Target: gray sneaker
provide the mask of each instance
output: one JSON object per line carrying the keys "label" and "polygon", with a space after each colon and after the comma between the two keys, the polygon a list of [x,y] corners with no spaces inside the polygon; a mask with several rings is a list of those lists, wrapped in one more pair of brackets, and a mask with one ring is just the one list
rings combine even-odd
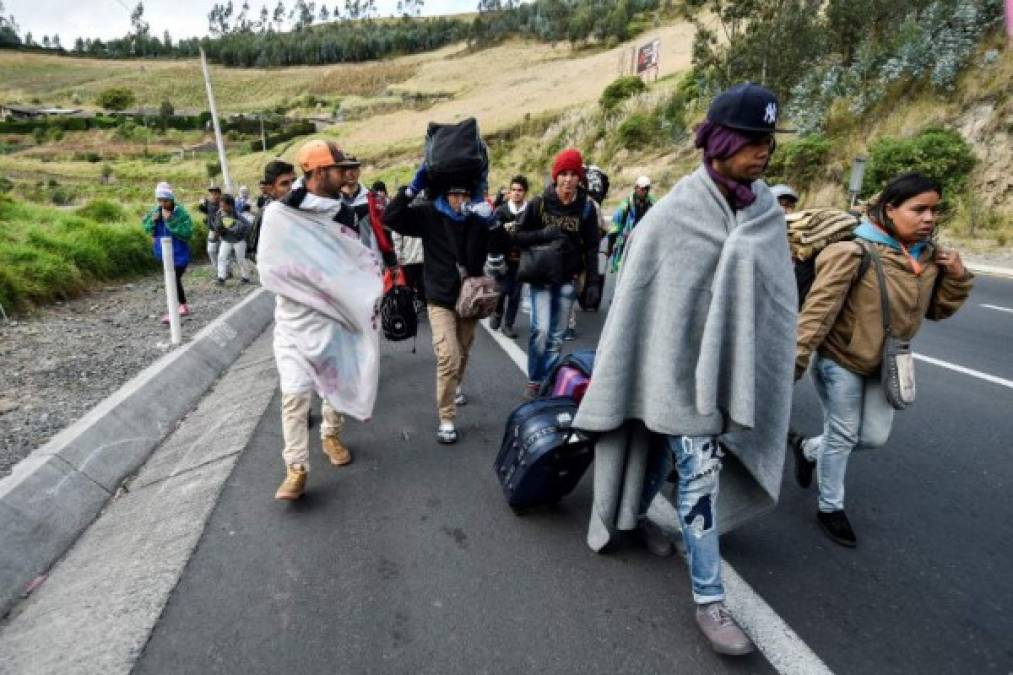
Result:
{"label": "gray sneaker", "polygon": [[737,624],[727,609],[724,603],[719,601],[703,605],[699,605],[696,610],[696,622],[701,630],[710,642],[715,652],[727,655],[744,655],[750,653],[754,650],[754,646],[750,639]]}

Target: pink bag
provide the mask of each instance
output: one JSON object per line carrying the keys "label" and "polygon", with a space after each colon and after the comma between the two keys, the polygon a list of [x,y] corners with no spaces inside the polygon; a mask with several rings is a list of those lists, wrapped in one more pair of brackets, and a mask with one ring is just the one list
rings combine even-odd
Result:
{"label": "pink bag", "polygon": [[554,386],[551,395],[554,397],[562,396],[571,398],[579,404],[588,388],[590,381],[588,377],[581,371],[576,368],[569,366],[562,366],[557,373],[554,382]]}

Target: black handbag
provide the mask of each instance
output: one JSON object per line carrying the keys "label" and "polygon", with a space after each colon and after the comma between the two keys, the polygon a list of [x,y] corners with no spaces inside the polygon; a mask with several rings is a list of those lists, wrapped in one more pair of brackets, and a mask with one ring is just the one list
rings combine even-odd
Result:
{"label": "black handbag", "polygon": [[881,381],[886,399],[895,410],[904,410],[915,402],[916,391],[914,367],[914,356],[910,342],[895,337],[892,333],[890,306],[881,259],[877,251],[872,246],[863,246],[875,269],[880,292],[882,320],[885,335],[882,354]]}
{"label": "black handbag", "polygon": [[539,285],[551,285],[563,283],[563,252],[566,241],[561,237],[548,243],[537,245],[521,250],[518,272],[518,281]]}

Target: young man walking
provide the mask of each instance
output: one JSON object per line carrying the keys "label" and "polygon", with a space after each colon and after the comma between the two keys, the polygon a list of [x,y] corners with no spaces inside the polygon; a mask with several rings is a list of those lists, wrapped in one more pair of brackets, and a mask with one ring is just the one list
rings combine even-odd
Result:
{"label": "young man walking", "polygon": [[216,214],[220,207],[222,192],[219,186],[213,184],[208,187],[208,193],[199,203],[197,209],[204,214],[207,236],[206,251],[210,262],[213,267],[217,266],[219,246],[218,234],[214,233],[211,226]]}
{"label": "young man walking", "polygon": [[265,166],[264,177],[261,182],[262,194],[258,197],[259,211],[253,223],[248,239],[248,247],[247,251],[250,259],[256,262],[258,245],[265,211],[268,205],[273,201],[281,199],[291,191],[295,176],[295,170],[293,164],[280,160],[273,160]]}
{"label": "young man walking", "polygon": [[224,285],[229,272],[229,267],[233,253],[240,269],[241,283],[250,284],[250,273],[246,256],[247,239],[251,226],[245,214],[238,210],[238,201],[231,194],[225,194],[221,199],[220,206],[210,223],[210,227],[220,240],[219,252],[217,264],[217,285]]}
{"label": "young man walking", "polygon": [[655,202],[654,197],[650,194],[651,182],[648,176],[642,175],[636,181],[633,193],[624,200],[613,214],[612,226],[608,233],[608,255],[612,272],[617,273],[621,267],[627,243],[634,229]]}
{"label": "young man walking", "polygon": [[[716,652],[733,655],[749,653],[754,646],[726,609],[718,534],[775,505],[780,487],[791,401],[797,297],[785,239],[785,216],[761,178],[773,151],[779,102],[771,91],[752,84],[734,86],[713,100],[705,123],[697,128],[696,144],[703,152],[703,163],[648,212],[627,244],[624,263],[597,351],[594,376],[572,426],[600,434],[595,451],[594,502],[587,544],[601,551],[616,530],[634,530],[650,508],[673,464],[678,474],[677,522],[668,523],[667,531],[680,529],[686,546],[697,624]],[[727,483],[725,502],[735,508],[719,509],[719,479],[726,451],[737,458],[723,470],[736,473]]]}
{"label": "young man walking", "polygon": [[[521,250],[513,246],[506,255],[506,272],[502,284],[502,293],[494,315],[490,318],[490,326],[493,330],[502,329],[503,334],[510,338],[517,338],[517,333],[513,327],[519,307],[523,285],[517,278]],[[508,235],[512,235],[520,218],[528,206],[527,196],[529,187],[527,178],[523,175],[515,175],[512,180],[506,199],[495,211],[495,216]]]}
{"label": "young man walking", "polygon": [[278,500],[295,500],[303,494],[310,465],[308,418],[313,392],[323,398],[321,434],[323,452],[334,466],[350,464],[353,455],[340,439],[345,413],[361,421],[371,418],[377,392],[379,352],[377,306],[382,293],[381,260],[371,237],[361,234],[354,210],[342,201],[342,189],[349,181],[349,169],[353,164],[335,143],[314,139],[300,148],[296,160],[304,175],[290,193],[266,206],[258,260],[262,285],[276,294],[274,349],[280,379],[286,476],[275,495]]}

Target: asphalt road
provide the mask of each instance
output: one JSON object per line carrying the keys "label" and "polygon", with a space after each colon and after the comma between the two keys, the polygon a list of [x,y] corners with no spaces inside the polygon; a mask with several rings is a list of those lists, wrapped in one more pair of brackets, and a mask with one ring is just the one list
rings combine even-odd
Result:
{"label": "asphalt road", "polygon": [[[716,657],[694,627],[687,576],[681,562],[654,558],[633,541],[612,555],[595,555],[583,543],[590,500],[590,475],[558,508],[518,518],[506,507],[491,469],[507,412],[517,405],[525,377],[488,335],[480,331],[465,382],[471,402],[460,413],[461,442],[449,448],[435,443],[434,363],[426,331],[415,355],[405,344],[385,345],[377,418],[367,425],[351,424],[347,436],[357,459],[351,466],[335,470],[314,453],[309,493],[297,504],[280,504],[271,497],[282,475],[280,423],[275,401],[228,482],[207,530],[138,664],[138,672],[555,673],[770,672],[771,666],[759,655],[737,660]],[[1006,455],[1013,437],[1013,389],[919,361],[919,400],[912,410],[899,414],[887,448],[854,455],[848,476],[848,511],[860,541],[855,551],[831,544],[815,526],[816,494],[794,485],[789,461],[777,511],[723,538],[723,555],[765,600],[836,673],[1009,673],[1013,668],[1013,586],[1008,559],[1013,551],[1013,464]],[[986,303],[1013,309],[1013,282],[982,278],[965,309],[952,320],[926,326],[914,345],[919,353],[1003,378],[1013,378],[1013,314],[978,306]],[[804,431],[818,431],[820,410],[810,383],[798,386],[793,424]],[[572,349],[594,346],[604,314],[580,314],[580,335]]]}

